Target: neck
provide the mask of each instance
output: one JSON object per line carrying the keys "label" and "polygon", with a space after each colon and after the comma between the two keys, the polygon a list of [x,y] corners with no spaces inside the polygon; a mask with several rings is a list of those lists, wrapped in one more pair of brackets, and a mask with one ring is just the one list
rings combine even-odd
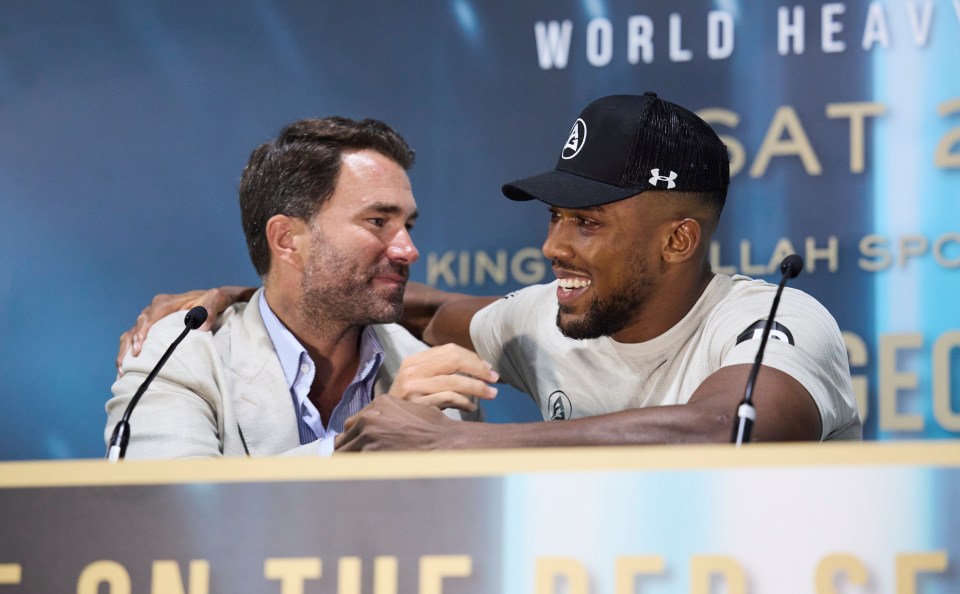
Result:
{"label": "neck", "polygon": [[280,320],[305,348],[316,366],[315,385],[318,381],[325,385],[342,374],[356,369],[359,357],[359,343],[362,326],[326,319],[319,319],[306,313],[300,300],[291,297],[291,293],[275,290],[268,286],[264,289],[268,304]]}
{"label": "neck", "polygon": [[612,335],[613,340],[623,343],[639,343],[651,340],[665,333],[681,321],[693,308],[713,278],[714,274],[708,267],[695,276],[672,278],[664,277],[653,290],[634,321],[622,330]]}

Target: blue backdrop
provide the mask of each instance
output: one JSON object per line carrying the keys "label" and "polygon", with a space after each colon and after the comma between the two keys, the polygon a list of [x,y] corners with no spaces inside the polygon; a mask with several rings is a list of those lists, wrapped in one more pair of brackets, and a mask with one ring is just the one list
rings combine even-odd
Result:
{"label": "blue backdrop", "polygon": [[[736,172],[713,255],[719,271],[766,276],[789,250],[805,256],[808,270],[795,283],[831,309],[846,334],[867,436],[884,440],[960,436],[960,316],[956,312],[960,245],[960,0],[772,3],[728,0],[660,3],[619,0],[388,2],[87,2],[77,5],[43,0],[6,6],[0,22],[0,259],[0,459],[102,456],[103,403],[109,395],[117,338],[155,293],[257,281],[246,252],[236,204],[236,181],[251,149],[297,118],[335,114],[383,119],[396,127],[419,153],[411,176],[422,215],[414,237],[422,254],[413,278],[465,292],[497,294],[552,277],[538,253],[548,218],[542,205],[509,203],[498,193],[502,182],[551,168],[578,110],[599,95],[651,91],[702,113],[729,142]],[[505,391],[489,412],[494,420],[532,419],[538,414],[522,395]]]}

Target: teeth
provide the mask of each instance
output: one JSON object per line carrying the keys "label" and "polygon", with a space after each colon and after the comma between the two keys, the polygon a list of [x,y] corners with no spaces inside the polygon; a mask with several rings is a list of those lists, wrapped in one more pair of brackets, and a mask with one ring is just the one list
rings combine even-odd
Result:
{"label": "teeth", "polygon": [[589,279],[577,278],[563,278],[559,280],[559,286],[566,291],[586,287],[591,285],[591,281]]}

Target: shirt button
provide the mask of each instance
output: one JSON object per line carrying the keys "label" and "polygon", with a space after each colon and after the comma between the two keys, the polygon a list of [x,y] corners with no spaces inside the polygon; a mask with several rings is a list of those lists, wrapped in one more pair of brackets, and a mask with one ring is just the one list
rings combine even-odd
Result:
{"label": "shirt button", "polygon": [[308,373],[310,368],[308,364],[305,363],[300,366],[300,371],[303,375]]}

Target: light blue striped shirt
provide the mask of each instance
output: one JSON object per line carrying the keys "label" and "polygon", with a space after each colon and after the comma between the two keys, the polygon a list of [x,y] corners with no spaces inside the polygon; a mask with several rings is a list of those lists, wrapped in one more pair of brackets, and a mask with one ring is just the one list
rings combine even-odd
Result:
{"label": "light blue striped shirt", "polygon": [[361,332],[360,345],[360,362],[357,373],[332,412],[328,425],[324,427],[318,410],[308,397],[315,376],[316,366],[306,350],[284,324],[276,316],[266,301],[265,292],[261,292],[259,300],[260,313],[284,373],[297,414],[299,434],[301,446],[319,440],[319,453],[324,456],[332,453],[336,435],[343,431],[343,425],[347,418],[358,412],[372,401],[375,379],[384,358],[384,351],[372,327],[366,325]]}

